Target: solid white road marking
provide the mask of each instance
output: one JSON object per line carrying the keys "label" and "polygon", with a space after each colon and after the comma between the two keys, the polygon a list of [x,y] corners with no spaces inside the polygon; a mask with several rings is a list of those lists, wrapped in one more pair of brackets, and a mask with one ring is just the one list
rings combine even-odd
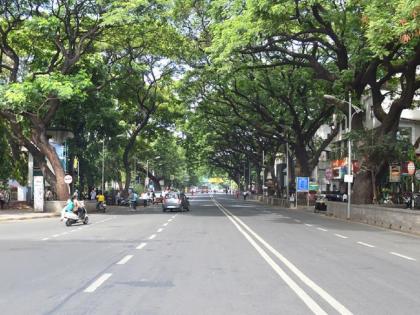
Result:
{"label": "solid white road marking", "polygon": [[314,226],[311,224],[305,224],[306,226],[310,227]]}
{"label": "solid white road marking", "polygon": [[240,219],[234,215],[228,210],[218,203],[217,201],[213,200],[218,206],[222,211],[226,211],[229,215],[238,222],[256,239],[262,244],[274,255],[288,267],[290,271],[294,273],[297,277],[315,292],[320,296],[328,303],[341,314],[352,314],[352,312],[339,302],[327,292],[319,286],[304,274],[294,265],[286,258],[282,255],[257,234]]}
{"label": "solid white road marking", "polygon": [[105,273],[88,287],[83,291],[87,293],[91,293],[93,292],[109,278],[112,276],[112,273]]}
{"label": "solid white road marking", "polygon": [[390,252],[390,254],[406,259],[413,261],[416,261],[416,259],[411,257],[407,256],[394,252]]}
{"label": "solid white road marking", "polygon": [[340,238],[346,239],[349,237],[339,234],[333,234],[336,236]]}
{"label": "solid white road marking", "polygon": [[136,247],[136,249],[140,249],[144,248],[147,244],[148,243],[143,243],[145,242],[142,243]]}
{"label": "solid white road marking", "polygon": [[372,248],[376,246],[370,244],[358,241],[357,243],[364,246]]}
{"label": "solid white road marking", "polygon": [[163,228],[159,228],[157,231],[157,233],[159,233],[163,231],[164,229]]}
{"label": "solid white road marking", "polygon": [[133,256],[134,255],[128,255],[126,256],[117,263],[118,265],[122,265],[127,263]]}
{"label": "solid white road marking", "polygon": [[280,277],[297,295],[308,307],[314,314],[327,314],[299,285],[286,274],[286,272],[277,264],[274,261],[251,237],[248,233],[246,233],[238,223],[233,218],[234,216],[225,211],[223,207],[219,207],[219,208],[235,226],[240,232],[256,250],[262,257],[270,266]]}
{"label": "solid white road marking", "polygon": [[156,236],[156,234],[151,235],[148,239],[151,240],[155,238]]}
{"label": "solid white road marking", "polygon": [[327,232],[329,230],[322,228],[318,227],[317,229],[321,231]]}

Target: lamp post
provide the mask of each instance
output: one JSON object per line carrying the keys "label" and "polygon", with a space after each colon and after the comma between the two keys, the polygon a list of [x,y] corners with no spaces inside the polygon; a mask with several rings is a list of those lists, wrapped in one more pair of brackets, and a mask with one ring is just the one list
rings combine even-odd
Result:
{"label": "lamp post", "polygon": [[105,139],[103,140],[102,153],[102,176],[101,185],[102,195],[104,192],[104,176],[105,160]]}
{"label": "lamp post", "polygon": [[[339,100],[335,97],[330,95],[326,95],[323,97],[333,102],[339,102],[346,103],[348,106],[348,118],[346,115],[345,118],[347,122],[348,130],[349,134],[351,131],[351,127],[352,119],[354,115],[359,113],[363,111],[362,110],[352,105],[351,99],[351,95],[349,95],[349,102],[348,102],[344,100]],[[352,180],[350,175],[352,174],[351,167],[351,152],[352,150],[350,138],[348,140],[348,161],[347,166],[348,164],[347,174],[349,178],[348,179],[348,186],[347,209],[347,219],[350,219],[351,205],[351,184]],[[352,109],[356,110],[355,111],[352,115]]]}

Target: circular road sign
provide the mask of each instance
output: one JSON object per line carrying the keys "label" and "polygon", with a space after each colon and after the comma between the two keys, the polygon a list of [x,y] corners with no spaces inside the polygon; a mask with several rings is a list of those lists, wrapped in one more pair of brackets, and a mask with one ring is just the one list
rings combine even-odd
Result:
{"label": "circular road sign", "polygon": [[415,171],[415,166],[414,162],[410,161],[409,161],[407,165],[408,174],[410,175],[414,175]]}
{"label": "circular road sign", "polygon": [[65,175],[64,180],[65,183],[67,184],[71,184],[72,182],[72,176],[70,175]]}

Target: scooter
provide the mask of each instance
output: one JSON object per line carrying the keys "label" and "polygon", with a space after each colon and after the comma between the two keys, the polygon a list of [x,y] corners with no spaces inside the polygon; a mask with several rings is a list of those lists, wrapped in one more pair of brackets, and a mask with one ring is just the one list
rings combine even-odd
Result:
{"label": "scooter", "polygon": [[97,206],[97,210],[98,210],[104,213],[106,212],[106,204],[103,202],[99,202],[99,204]]}
{"label": "scooter", "polygon": [[71,226],[71,225],[79,222],[83,222],[83,224],[88,224],[89,220],[88,214],[84,204],[81,200],[79,209],[77,214],[73,212],[66,212],[64,207],[62,213],[62,221],[64,221],[66,226]]}

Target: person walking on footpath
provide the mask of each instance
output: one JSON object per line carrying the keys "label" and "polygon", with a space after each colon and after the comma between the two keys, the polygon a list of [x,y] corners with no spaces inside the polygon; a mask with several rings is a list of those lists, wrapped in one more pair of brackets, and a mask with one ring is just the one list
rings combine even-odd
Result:
{"label": "person walking on footpath", "polygon": [[245,201],[248,195],[248,192],[246,191],[244,191],[243,194],[243,198]]}
{"label": "person walking on footpath", "polygon": [[0,205],[1,209],[4,209],[4,205],[6,201],[6,198],[4,190],[0,190]]}

